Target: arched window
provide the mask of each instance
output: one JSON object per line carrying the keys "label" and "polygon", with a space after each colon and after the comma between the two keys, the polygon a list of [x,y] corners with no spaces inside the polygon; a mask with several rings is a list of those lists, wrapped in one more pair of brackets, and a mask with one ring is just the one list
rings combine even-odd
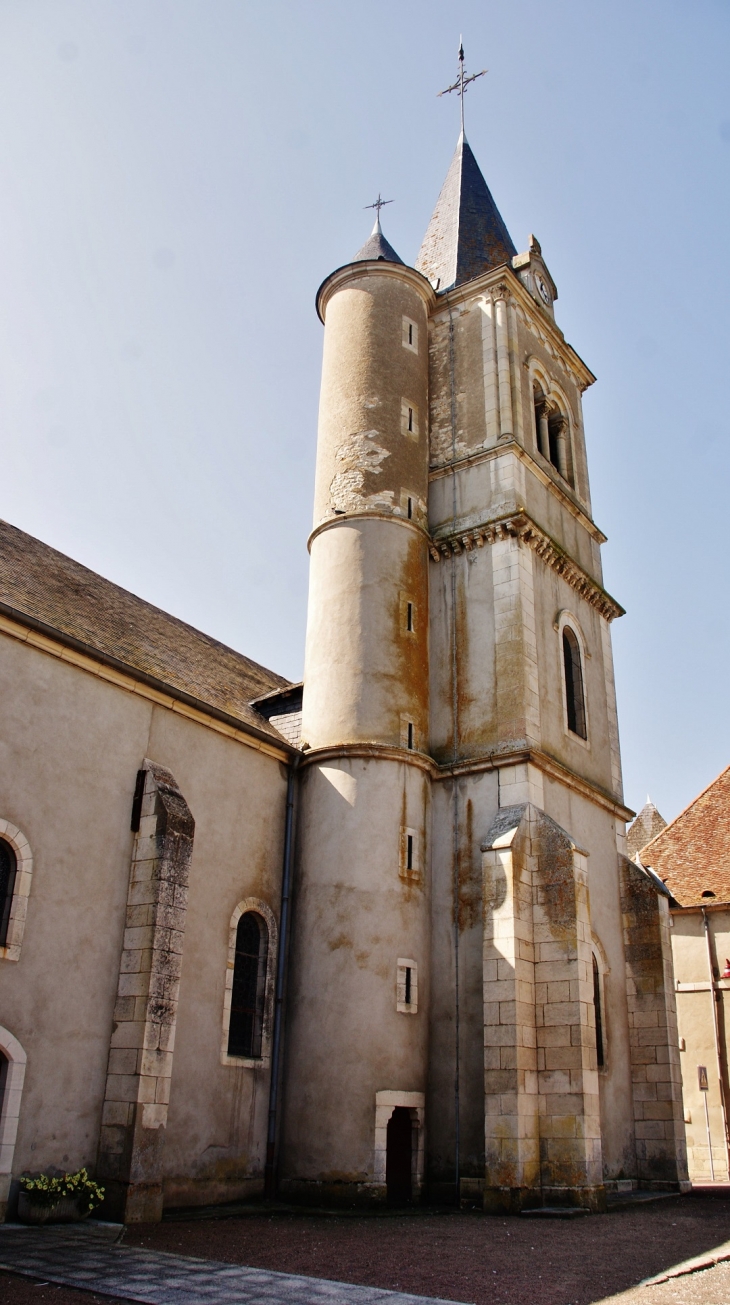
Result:
{"label": "arched window", "polygon": [[574,631],[567,625],[563,628],[562,637],[567,723],[569,730],[584,740],[587,738],[585,701],[582,663],[579,643]]}
{"label": "arched window", "polygon": [[592,957],[593,969],[593,994],[595,1017],[596,1049],[597,1057],[597,1067],[602,1068],[605,1063],[604,1036],[601,995],[601,981],[598,963],[594,953]]}
{"label": "arched window", "polygon": [[554,399],[548,399],[542,390],[536,385],[533,390],[536,440],[538,449],[545,459],[550,462],[563,478],[573,487],[574,483],[570,437],[570,427],[568,419],[555,403]]}
{"label": "arched window", "polygon": [[17,859],[13,847],[4,839],[0,839],[0,947],[5,947],[7,943],[8,931],[17,870]]}
{"label": "arched window", "polygon": [[256,1059],[261,1056],[268,948],[268,930],[265,920],[257,912],[249,911],[242,914],[237,925],[228,1039],[228,1056]]}

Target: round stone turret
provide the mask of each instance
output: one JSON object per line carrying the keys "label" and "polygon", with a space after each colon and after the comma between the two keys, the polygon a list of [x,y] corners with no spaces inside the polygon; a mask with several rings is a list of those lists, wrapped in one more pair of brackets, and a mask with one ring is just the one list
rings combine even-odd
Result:
{"label": "round stone turret", "polygon": [[326,326],[320,408],[305,675],[303,738],[310,748],[357,742],[424,748],[428,727],[428,557],[426,529],[428,476],[428,308],[435,296],[428,282],[414,270],[380,255],[339,268],[323,284],[317,298],[318,311]]}

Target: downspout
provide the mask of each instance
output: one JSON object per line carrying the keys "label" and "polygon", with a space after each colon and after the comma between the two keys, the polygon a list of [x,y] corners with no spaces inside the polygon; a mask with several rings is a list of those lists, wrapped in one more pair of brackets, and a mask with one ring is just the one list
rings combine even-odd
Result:
{"label": "downspout", "polygon": [[[452,855],[453,861],[452,870],[454,971],[455,975],[455,1065],[454,1088],[455,1128],[455,1186],[456,1206],[460,1206],[460,1012],[459,897],[459,815],[458,782],[455,768],[458,757],[458,681],[456,552],[452,548],[451,567],[451,597],[452,619],[451,658],[453,743],[452,752],[453,840]],[[446,302],[449,316],[450,410],[452,457],[452,531],[455,532],[457,517],[456,449],[456,423],[457,419],[455,373],[454,321],[449,297],[447,291]]]}
{"label": "downspout", "polygon": [[730,1177],[730,1140],[728,1136],[728,1124],[721,1056],[718,1011],[718,991],[715,983],[709,922],[706,909],[701,907],[706,942],[708,966],[708,973],[713,1015],[713,1030],[717,1072],[723,1123],[726,1152],[726,1166]]}
{"label": "downspout", "polygon": [[288,769],[280,923],[275,992],[266,1155],[264,1175],[264,1199],[271,1200],[276,1199],[277,1119],[281,1057],[281,1040],[283,1020],[283,1006],[287,964],[293,858],[293,823],[296,775],[301,757],[297,754]]}

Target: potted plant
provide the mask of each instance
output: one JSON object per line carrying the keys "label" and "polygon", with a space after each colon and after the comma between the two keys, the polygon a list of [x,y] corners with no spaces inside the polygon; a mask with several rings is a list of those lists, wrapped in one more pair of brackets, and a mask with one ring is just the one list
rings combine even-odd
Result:
{"label": "potted plant", "polygon": [[18,1203],[18,1217],[21,1222],[31,1224],[60,1223],[74,1222],[88,1217],[93,1208],[103,1201],[104,1189],[90,1179],[85,1167],[74,1173],[41,1174],[34,1177],[21,1176]]}

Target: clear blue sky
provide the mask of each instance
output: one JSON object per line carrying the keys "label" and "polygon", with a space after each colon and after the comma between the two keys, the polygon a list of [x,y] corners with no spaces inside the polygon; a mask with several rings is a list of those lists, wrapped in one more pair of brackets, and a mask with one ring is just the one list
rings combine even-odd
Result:
{"label": "clear blue sky", "polygon": [[606,585],[629,612],[613,626],[627,801],[638,808],[648,792],[669,819],[730,761],[728,566],[727,519],[730,490],[728,252],[730,140],[730,6],[726,0],[498,1],[248,2],[244,0],[0,0],[0,511],[6,518],[130,589],[292,678],[301,675],[321,338],[312,298],[322,278],[360,247],[372,220],[362,207],[384,192],[386,234],[406,262],[414,259],[457,139],[458,105],[435,94],[453,79],[459,34],[463,32],[469,66],[490,72],[467,97],[467,134],[519,250],[534,230],[559,288],[559,325],[599,378],[585,400],[594,515],[610,539],[604,551]]}

